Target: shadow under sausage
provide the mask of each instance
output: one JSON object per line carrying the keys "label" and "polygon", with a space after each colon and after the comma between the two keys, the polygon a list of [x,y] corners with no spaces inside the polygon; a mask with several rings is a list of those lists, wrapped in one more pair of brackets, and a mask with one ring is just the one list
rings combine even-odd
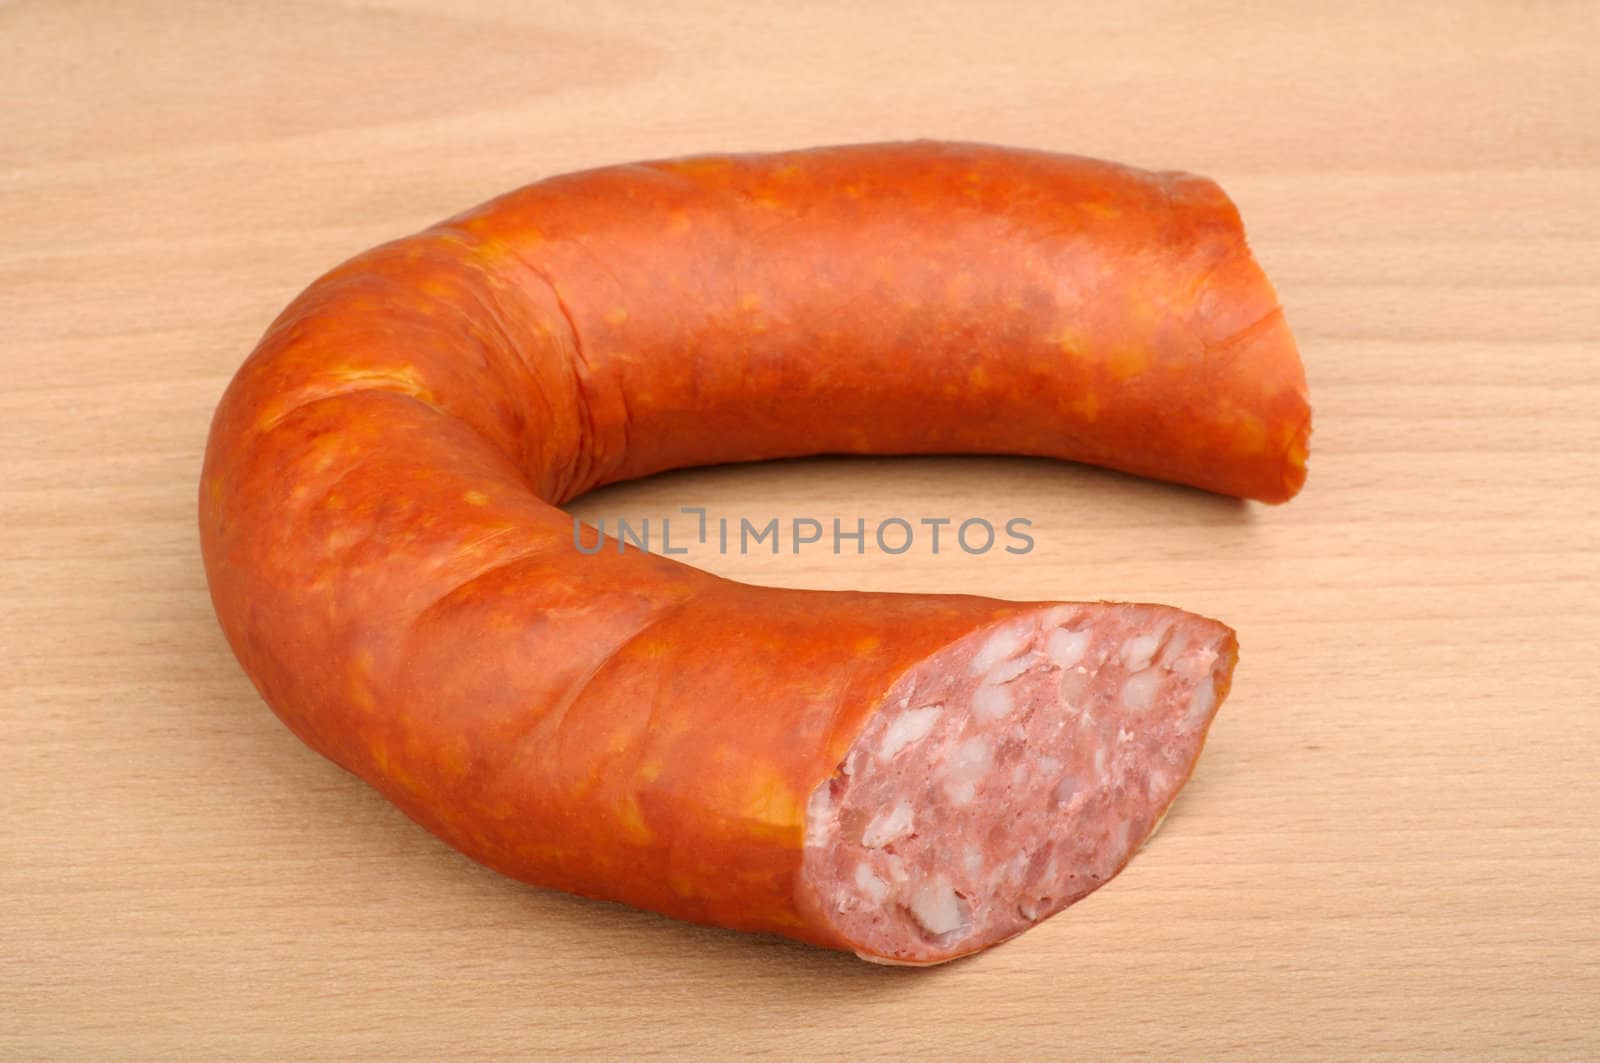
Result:
{"label": "shadow under sausage", "polygon": [[522,904],[541,925],[540,939],[560,938],[569,963],[585,959],[598,963],[626,954],[629,966],[651,979],[692,977],[703,971],[717,985],[736,986],[753,982],[803,984],[808,999],[819,1001],[847,1000],[865,994],[890,998],[962,969],[970,958],[924,967],[872,963],[847,952],[827,949],[768,934],[756,934],[685,922],[613,902],[591,899],[512,882],[521,896]]}

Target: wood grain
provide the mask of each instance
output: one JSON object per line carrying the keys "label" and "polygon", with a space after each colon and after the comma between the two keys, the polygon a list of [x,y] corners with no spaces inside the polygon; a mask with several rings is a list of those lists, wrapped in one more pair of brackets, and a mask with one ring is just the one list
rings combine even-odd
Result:
{"label": "wood grain", "polygon": [[[495,1055],[1087,1058],[1595,1058],[1600,987],[1600,652],[1600,77],[1600,6],[1577,3],[1132,4],[1097,13],[1039,4],[418,3],[130,4],[14,0],[0,7],[0,840],[0,1055],[9,1058],[468,1058]],[[1025,144],[1209,173],[1233,193],[1303,344],[1318,412],[1310,483],[1299,501],[1271,510],[1053,463],[989,459],[822,461],[679,473],[593,495],[576,508],[591,519],[665,514],[691,503],[728,515],[1031,517],[1039,547],[1028,556],[693,556],[720,573],[775,584],[1162,600],[1226,618],[1240,630],[1245,657],[1199,772],[1163,832],[1122,878],[1040,929],[974,960],[931,971],[880,970],[840,956],[524,888],[468,863],[296,741],[268,713],[232,659],[211,614],[197,554],[194,490],[210,410],[270,316],[317,273],[346,256],[538,176],[599,163],[704,150],[763,149],[917,135]]]}

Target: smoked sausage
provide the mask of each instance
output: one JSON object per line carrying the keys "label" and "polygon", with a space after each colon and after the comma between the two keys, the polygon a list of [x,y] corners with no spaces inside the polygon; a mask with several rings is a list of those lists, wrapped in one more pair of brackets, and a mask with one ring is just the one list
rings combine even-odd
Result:
{"label": "smoked sausage", "polygon": [[1237,643],[1225,625],[1164,606],[1010,602],[967,596],[777,590],[732,582],[641,550],[580,552],[561,504],[596,486],[690,465],[827,453],[1011,453],[1071,459],[1266,502],[1287,501],[1303,484],[1310,420],[1302,366],[1272,288],[1247,249],[1236,209],[1212,181],[1062,155],[969,144],[917,142],[649,162],[552,177],[353,259],[317,280],[277,318],[226,390],[212,424],[199,493],[200,540],[213,603],[232,649],[268,704],[307,744],[371,783],[415,820],[474,858],[521,880],[726,927],[775,933],[889,962],[938,963],[1012,937],[1106,882],[1144,841],[1187,778],[1231,678]]}

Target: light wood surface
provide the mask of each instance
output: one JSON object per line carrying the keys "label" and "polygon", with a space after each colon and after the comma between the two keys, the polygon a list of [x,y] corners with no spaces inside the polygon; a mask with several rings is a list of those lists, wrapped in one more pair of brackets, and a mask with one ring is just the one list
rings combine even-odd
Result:
{"label": "light wood surface", "polygon": [[[0,6],[0,1058],[468,1058],[493,1054],[966,1058],[1594,1058],[1600,1055],[1600,560],[1600,7],[1590,4],[1121,5],[890,3],[128,4],[13,0]],[[586,518],[661,515],[687,503],[739,515],[1030,517],[1039,547],[1029,556],[692,556],[717,572],[773,584],[1162,600],[1226,619],[1240,630],[1245,656],[1198,773],[1162,832],[1121,878],[1048,924],[980,957],[938,970],[901,970],[523,887],[470,864],[298,742],[269,714],[234,661],[213,619],[197,554],[194,494],[209,412],[271,315],[314,275],[351,254],[541,175],[640,157],[916,136],[1026,144],[1214,175],[1234,196],[1302,343],[1317,413],[1309,487],[1288,507],[1251,506],[1081,468],[1024,460],[819,461],[674,474],[583,499]]]}

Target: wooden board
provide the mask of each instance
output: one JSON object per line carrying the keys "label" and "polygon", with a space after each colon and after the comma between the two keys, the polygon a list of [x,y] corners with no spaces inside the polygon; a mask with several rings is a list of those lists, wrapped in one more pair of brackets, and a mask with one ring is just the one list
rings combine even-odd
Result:
{"label": "wooden board", "polygon": [[[1600,229],[1600,7],[1590,4],[1103,5],[820,2],[800,4],[108,3],[0,3],[0,1055],[9,1058],[474,1058],[497,1055],[1083,1058],[1594,1058],[1600,993]],[[1118,881],[1033,933],[971,961],[929,971],[875,969],[853,959],[521,887],[468,863],[293,739],[267,711],[231,657],[211,614],[197,552],[193,499],[209,414],[226,381],[273,314],[316,273],[350,254],[536,177],[613,160],[920,135],[1032,145],[1212,174],[1234,195],[1304,346],[1318,415],[1309,488],[1287,508],[1250,506],[1085,469],[1025,460],[822,461],[677,474],[584,499],[585,517],[661,515],[687,503],[732,516],[1028,516],[1039,545],[1028,556],[693,556],[723,574],[774,584],[1161,600],[1220,616],[1239,628],[1245,656],[1201,769],[1160,836]]]}

